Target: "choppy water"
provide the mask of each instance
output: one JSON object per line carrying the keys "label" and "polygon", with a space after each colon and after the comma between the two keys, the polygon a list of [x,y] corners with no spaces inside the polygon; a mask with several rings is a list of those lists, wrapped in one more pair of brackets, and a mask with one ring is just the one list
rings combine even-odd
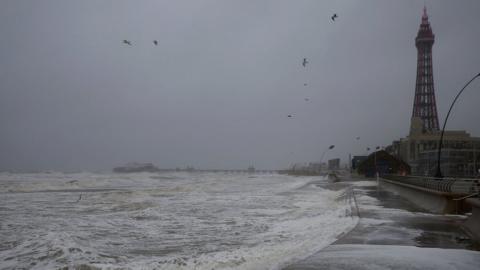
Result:
{"label": "choppy water", "polygon": [[347,215],[350,205],[344,200],[338,198],[342,192],[323,189],[318,183],[326,180],[319,178],[305,178],[280,175],[245,175],[172,173],[168,174],[94,174],[90,173],[68,174],[59,173],[39,174],[15,174],[1,173],[0,178],[0,269],[28,268],[37,269],[56,269],[67,266],[73,268],[82,266],[86,268],[131,269],[276,269],[289,262],[309,255],[335,240],[338,235],[352,228],[358,220]]}

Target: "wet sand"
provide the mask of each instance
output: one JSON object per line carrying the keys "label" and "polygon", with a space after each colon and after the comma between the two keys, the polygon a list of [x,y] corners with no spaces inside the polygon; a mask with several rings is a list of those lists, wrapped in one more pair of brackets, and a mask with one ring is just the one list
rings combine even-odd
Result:
{"label": "wet sand", "polygon": [[[462,229],[460,225],[465,221],[466,216],[456,215],[440,215],[427,213],[417,206],[396,194],[378,187],[375,181],[367,181],[360,179],[344,178],[342,182],[332,183],[325,187],[335,189],[350,184],[354,186],[354,192],[358,203],[360,219],[356,227],[351,231],[342,236],[330,246],[305,259],[283,269],[287,270],[326,269],[477,269],[480,264],[480,255],[478,243],[474,243]],[[433,263],[432,256],[436,258],[436,262],[444,262],[440,264]]]}

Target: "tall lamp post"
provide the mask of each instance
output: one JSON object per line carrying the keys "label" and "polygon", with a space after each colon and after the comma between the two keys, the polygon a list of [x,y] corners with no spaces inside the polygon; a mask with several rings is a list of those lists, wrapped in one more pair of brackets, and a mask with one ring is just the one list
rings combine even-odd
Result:
{"label": "tall lamp post", "polygon": [[376,153],[377,155],[377,150],[381,149],[380,148],[379,146],[376,146],[374,154],[374,161],[375,171],[375,175],[378,181],[379,176],[378,173],[377,164],[377,160]]}
{"label": "tall lamp post", "polygon": [[478,77],[480,77],[480,73],[479,73],[472,78],[459,92],[456,96],[452,103],[446,116],[444,122],[439,141],[438,153],[437,162],[437,170],[435,176],[437,178],[443,178],[441,171],[440,165],[441,161],[441,153],[443,142],[443,138],[446,125],[448,119],[452,109],[455,103],[461,94],[469,84],[473,81]]}
{"label": "tall lamp post", "polygon": [[320,161],[320,167],[323,161],[323,159],[327,151],[332,149],[336,146],[334,145],[330,145],[328,148],[323,151]]}

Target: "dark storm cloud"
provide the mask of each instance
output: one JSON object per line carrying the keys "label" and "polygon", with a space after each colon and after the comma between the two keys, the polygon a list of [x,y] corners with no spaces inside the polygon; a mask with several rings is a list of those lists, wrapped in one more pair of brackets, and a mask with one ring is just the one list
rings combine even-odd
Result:
{"label": "dark storm cloud", "polygon": [[[192,165],[205,168],[242,168],[251,164],[264,168],[282,168],[293,162],[318,160],[324,148],[331,144],[337,145],[327,156],[346,158],[349,152],[361,154],[367,146],[385,145],[407,133],[412,109],[416,68],[416,52],[414,41],[419,25],[424,1],[112,1],[7,1],[0,2],[0,124],[0,169],[104,169],[129,161],[150,161],[164,167]],[[429,17],[436,39],[433,51],[434,73],[439,113],[442,120],[453,97],[465,82],[480,71],[480,16],[480,2],[473,0],[459,1],[427,1]],[[458,103],[448,127],[454,129],[466,129],[476,136],[480,135],[477,104],[480,97],[480,82],[474,82]],[[304,56],[310,59],[306,69],[300,65]],[[340,15],[334,23],[329,19],[334,12]],[[132,40],[132,46],[121,44],[124,39]]]}

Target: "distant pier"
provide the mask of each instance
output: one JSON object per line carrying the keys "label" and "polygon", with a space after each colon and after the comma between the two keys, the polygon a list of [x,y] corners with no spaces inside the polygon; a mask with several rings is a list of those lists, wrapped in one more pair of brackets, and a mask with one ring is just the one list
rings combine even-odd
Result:
{"label": "distant pier", "polygon": [[161,169],[160,172],[169,172],[180,171],[189,172],[210,173],[215,173],[236,174],[276,174],[281,173],[284,171],[282,170],[263,170],[241,169],[196,169],[192,170],[174,169]]}

